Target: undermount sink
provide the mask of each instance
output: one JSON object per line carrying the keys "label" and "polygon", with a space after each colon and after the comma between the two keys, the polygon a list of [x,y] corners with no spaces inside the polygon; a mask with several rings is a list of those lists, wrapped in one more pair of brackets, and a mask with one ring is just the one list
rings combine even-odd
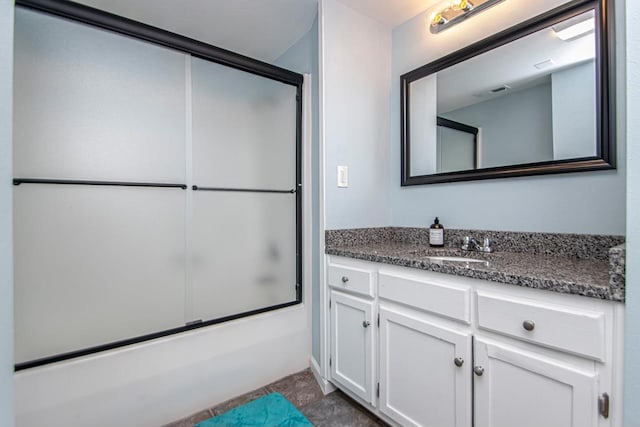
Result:
{"label": "undermount sink", "polygon": [[428,259],[434,261],[448,261],[453,262],[480,263],[484,263],[488,261],[484,260],[465,257],[453,256],[429,256]]}
{"label": "undermount sink", "polygon": [[422,258],[426,258],[429,262],[436,263],[450,262],[469,263],[487,263],[489,260],[486,254],[479,254],[475,256],[481,255],[477,258],[472,258],[470,253],[451,248],[446,248],[442,249],[438,248],[428,248],[424,249],[412,250],[407,252],[408,255],[418,256]]}

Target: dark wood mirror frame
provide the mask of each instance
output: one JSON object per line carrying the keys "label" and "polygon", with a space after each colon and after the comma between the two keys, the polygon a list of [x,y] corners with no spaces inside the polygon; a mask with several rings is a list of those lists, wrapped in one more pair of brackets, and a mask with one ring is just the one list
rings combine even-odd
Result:
{"label": "dark wood mirror frame", "polygon": [[[615,47],[613,18],[614,13],[612,0],[575,0],[466,47],[418,68],[401,76],[401,185],[405,186],[488,179],[549,174],[615,169],[616,159],[615,86]],[[596,40],[596,88],[597,152],[595,156],[487,168],[427,175],[411,176],[411,167],[409,97],[409,83],[484,53],[589,10],[594,10],[596,22],[595,34]]]}

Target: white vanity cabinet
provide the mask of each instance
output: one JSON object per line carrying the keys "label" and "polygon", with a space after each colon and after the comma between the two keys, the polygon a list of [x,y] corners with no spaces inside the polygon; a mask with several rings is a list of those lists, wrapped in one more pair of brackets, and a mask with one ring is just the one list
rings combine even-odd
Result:
{"label": "white vanity cabinet", "polygon": [[389,423],[399,426],[454,427],[622,427],[621,404],[615,399],[622,394],[622,366],[623,304],[591,298],[508,285],[415,269],[329,256],[326,276],[331,307],[329,311],[330,381]]}
{"label": "white vanity cabinet", "polygon": [[373,365],[374,343],[373,308],[373,302],[339,292],[331,291],[331,378],[367,403],[373,403]]}
{"label": "white vanity cabinet", "polygon": [[379,380],[380,386],[379,407],[380,411],[403,426],[440,426],[463,427],[470,426],[471,414],[471,387],[472,379],[467,368],[472,364],[471,333],[459,332],[434,323],[417,314],[409,314],[406,310],[391,308],[380,305],[380,335],[379,358],[380,371]]}
{"label": "white vanity cabinet", "polygon": [[[478,337],[474,343],[474,386],[476,427],[511,427],[515,421],[521,427],[547,426],[552,427],[595,427],[600,426],[598,408],[600,374],[607,375],[606,308],[576,306],[557,302],[557,297],[543,300],[524,298],[506,293],[488,292],[479,288],[476,292],[477,328],[570,354],[578,355],[580,364],[563,361],[552,352],[536,354],[536,346],[529,349],[511,346],[503,340],[488,340]],[[599,363],[588,362],[589,358]]]}
{"label": "white vanity cabinet", "polygon": [[359,268],[358,263],[352,262],[347,265],[330,263],[328,267],[327,281],[331,289],[330,294],[330,357],[330,372],[331,380],[365,403],[375,405],[374,376],[374,355],[376,351],[375,342],[376,322],[374,322],[374,303],[375,269]]}
{"label": "white vanity cabinet", "polygon": [[595,427],[599,426],[598,401],[598,371],[583,370],[551,358],[538,356],[534,353],[504,346],[477,338],[474,343],[474,369],[475,427]]}

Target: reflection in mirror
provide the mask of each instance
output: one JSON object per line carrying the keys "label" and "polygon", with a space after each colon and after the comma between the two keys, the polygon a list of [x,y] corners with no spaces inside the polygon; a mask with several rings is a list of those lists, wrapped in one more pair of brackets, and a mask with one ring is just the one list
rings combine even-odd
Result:
{"label": "reflection in mirror", "polygon": [[[419,178],[435,174],[456,173],[457,178],[449,180],[480,179],[477,175],[459,179],[461,172],[502,167],[501,176],[509,176],[503,172],[510,167],[535,164],[569,163],[575,159],[598,161],[591,169],[612,168],[613,162],[601,148],[610,142],[599,137],[599,113],[597,60],[599,45],[596,27],[597,18],[594,3],[570,14],[565,11],[556,18],[545,17],[544,25],[538,25],[535,32],[530,30],[523,35],[506,34],[510,43],[492,41],[495,45],[478,55],[465,53],[461,62],[448,58],[429,64],[403,76],[406,85],[403,104],[406,110],[403,149],[403,185],[447,181],[443,177],[433,180],[409,181],[414,177]],[[528,171],[519,175],[539,173],[528,167]],[[609,113],[606,106],[603,116]]]}
{"label": "reflection in mirror", "polygon": [[472,169],[478,168],[478,163],[477,156],[478,150],[477,146],[478,140],[477,138],[479,129],[462,123],[440,117],[437,118],[437,163],[436,168],[438,173]]}
{"label": "reflection in mirror", "polygon": [[579,22],[590,22],[590,32],[569,40],[562,40],[554,27],[545,29],[437,73],[437,111],[440,116],[482,129],[483,161],[480,167],[492,167],[596,155],[595,98],[595,39],[593,29],[594,12],[588,12],[573,19]]}

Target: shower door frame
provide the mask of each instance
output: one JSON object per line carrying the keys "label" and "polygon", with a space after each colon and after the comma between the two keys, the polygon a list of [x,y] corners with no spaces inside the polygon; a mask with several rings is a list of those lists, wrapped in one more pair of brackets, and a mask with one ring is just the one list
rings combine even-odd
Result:
{"label": "shower door frame", "polygon": [[[296,176],[295,189],[289,191],[296,195],[296,297],[293,301],[214,319],[187,324],[183,326],[86,348],[15,364],[14,370],[18,371],[88,355],[159,338],[295,305],[302,303],[303,273],[303,251],[302,240],[303,230],[302,205],[303,201],[302,172],[302,135],[303,75],[268,63],[155,27],[117,15],[87,6],[65,0],[16,0],[16,6],[41,12],[123,35],[185,53],[198,58],[294,86],[296,90]],[[75,182],[75,184],[93,185],[117,185],[94,181]],[[14,179],[14,185],[31,183],[29,179]],[[186,185],[174,185],[186,191]],[[119,183],[129,185],[138,183]]]}

